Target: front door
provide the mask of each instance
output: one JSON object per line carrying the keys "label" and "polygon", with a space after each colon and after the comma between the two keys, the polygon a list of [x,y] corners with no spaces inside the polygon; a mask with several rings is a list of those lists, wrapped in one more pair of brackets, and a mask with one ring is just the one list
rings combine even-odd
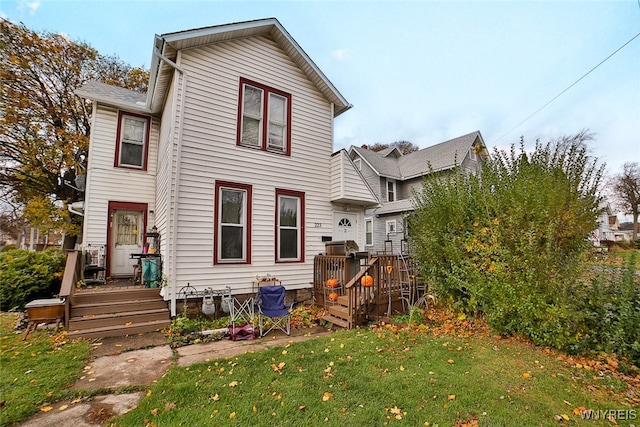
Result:
{"label": "front door", "polygon": [[334,212],[333,240],[340,241],[352,240],[357,242],[357,231],[356,226],[357,214],[353,213],[339,212]]}
{"label": "front door", "polygon": [[134,267],[138,262],[138,260],[129,256],[133,253],[142,253],[144,241],[143,243],[146,218],[146,205],[140,204],[118,203],[110,203],[109,257],[109,275],[115,277],[128,276],[132,276],[134,272]]}

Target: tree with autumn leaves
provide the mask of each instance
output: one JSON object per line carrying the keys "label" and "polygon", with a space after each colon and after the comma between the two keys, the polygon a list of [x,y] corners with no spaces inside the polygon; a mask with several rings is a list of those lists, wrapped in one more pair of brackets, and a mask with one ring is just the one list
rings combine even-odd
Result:
{"label": "tree with autumn leaves", "polygon": [[0,25],[0,186],[3,200],[22,206],[24,217],[32,227],[46,229],[60,229],[71,235],[79,233],[79,224],[68,214],[67,205],[82,199],[82,194],[75,188],[76,177],[85,173],[90,131],[91,103],[74,95],[74,90],[92,79],[140,91],[146,90],[149,75],[147,71],[127,65],[117,58],[102,55],[87,44],[73,41],[63,35],[51,33],[39,33],[1,18]]}
{"label": "tree with autumn leaves", "polygon": [[613,193],[618,205],[624,214],[631,215],[633,223],[632,240],[635,241],[638,239],[638,219],[640,215],[640,164],[636,162],[626,162],[623,166],[623,171],[612,178],[609,182],[609,186]]}

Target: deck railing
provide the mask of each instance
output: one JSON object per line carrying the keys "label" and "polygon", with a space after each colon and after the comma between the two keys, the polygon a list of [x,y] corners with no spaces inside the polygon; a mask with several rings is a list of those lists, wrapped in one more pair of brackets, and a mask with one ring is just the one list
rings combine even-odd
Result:
{"label": "deck railing", "polygon": [[[381,254],[372,256],[359,260],[344,256],[326,255],[319,255],[315,257],[314,273],[314,293],[317,305],[327,307],[327,294],[326,281],[331,278],[337,278],[340,283],[340,292],[348,298],[349,327],[369,321],[387,317],[393,313],[406,311],[415,291],[414,274],[411,270],[411,264],[407,262],[406,258],[400,255]],[[362,286],[361,280],[365,273],[373,277],[373,284],[370,288]]]}
{"label": "deck railing", "polygon": [[64,316],[65,328],[68,329],[68,325],[70,314],[70,303],[73,295],[76,289],[76,285],[81,278],[81,267],[82,251],[73,250],[69,252],[68,250],[65,268],[61,285],[59,296],[60,298],[65,300],[65,318]]}

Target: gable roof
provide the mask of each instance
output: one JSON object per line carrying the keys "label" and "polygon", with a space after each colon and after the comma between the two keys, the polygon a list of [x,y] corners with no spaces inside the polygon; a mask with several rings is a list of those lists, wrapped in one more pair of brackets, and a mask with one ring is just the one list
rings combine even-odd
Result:
{"label": "gable roof", "polygon": [[386,149],[379,152],[352,146],[349,151],[357,153],[361,157],[381,176],[402,180],[418,177],[433,171],[435,172],[449,169],[461,164],[468,152],[477,141],[483,145],[485,145],[479,130],[414,152],[397,157],[389,156],[392,150]]}
{"label": "gable roof", "polygon": [[163,103],[174,67],[167,63],[164,59],[175,61],[178,50],[202,46],[208,44],[242,38],[258,36],[267,36],[276,41],[293,61],[305,74],[325,97],[335,105],[334,118],[352,107],[298,44],[284,28],[276,18],[263,19],[206,27],[183,31],[168,33],[155,37],[154,46],[154,55],[152,61],[151,68],[149,108],[153,111],[159,111]]}
{"label": "gable roof", "polygon": [[150,114],[158,114],[163,107],[174,71],[184,72],[175,62],[179,50],[202,46],[213,43],[248,37],[261,36],[271,37],[281,47],[327,99],[334,104],[334,118],[352,107],[279,22],[276,18],[263,19],[201,28],[164,34],[155,36],[150,73],[149,91],[145,94],[97,82],[89,82],[74,92],[79,96],[112,105]]}

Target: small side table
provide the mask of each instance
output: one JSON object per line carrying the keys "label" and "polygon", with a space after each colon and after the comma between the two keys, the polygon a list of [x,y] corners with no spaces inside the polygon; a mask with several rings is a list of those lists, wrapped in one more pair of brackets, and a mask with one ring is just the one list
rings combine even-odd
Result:
{"label": "small side table", "polygon": [[25,340],[32,329],[34,332],[38,324],[47,321],[51,322],[56,321],[56,331],[64,318],[65,306],[65,301],[60,299],[40,299],[29,302],[25,307],[27,309],[28,323],[23,340]]}

